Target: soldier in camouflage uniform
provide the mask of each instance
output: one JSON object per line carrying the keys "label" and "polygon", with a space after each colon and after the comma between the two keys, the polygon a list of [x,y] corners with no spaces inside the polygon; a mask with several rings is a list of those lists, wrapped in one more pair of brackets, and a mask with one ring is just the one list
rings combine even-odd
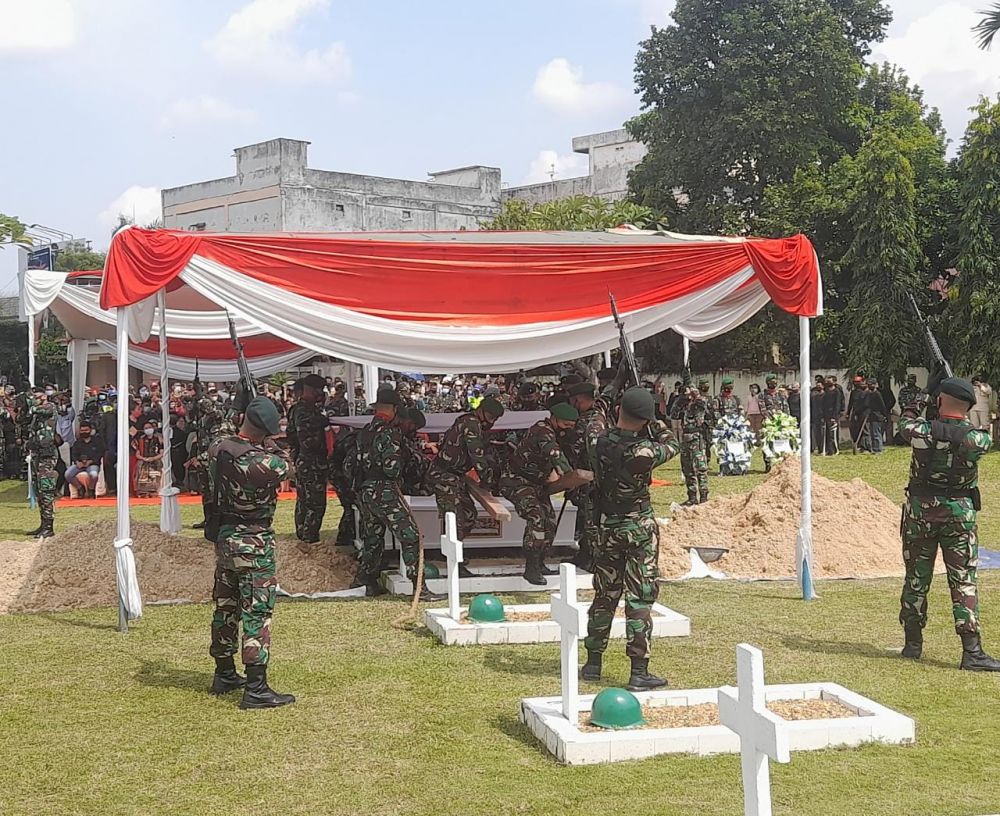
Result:
{"label": "soldier in camouflage uniform", "polygon": [[916,375],[911,374],[906,377],[906,384],[900,389],[898,397],[898,403],[901,410],[915,402],[921,393],[921,389],[917,385],[917,379]]}
{"label": "soldier in camouflage uniform", "polygon": [[[441,439],[437,456],[431,464],[427,479],[433,487],[440,516],[444,518],[447,512],[455,513],[458,539],[465,541],[476,523],[478,512],[471,496],[465,474],[472,469],[477,472],[481,484],[488,487],[494,484],[496,476],[489,460],[487,434],[494,424],[506,411],[495,397],[485,397],[476,410],[459,416]],[[460,563],[460,577],[471,577],[472,573]]]}
{"label": "soldier in camouflage uniform", "polygon": [[357,535],[354,509],[357,503],[353,482],[353,468],[356,462],[358,430],[344,427],[337,434],[329,462],[329,478],[336,492],[342,511],[336,542],[337,546],[354,546]]}
{"label": "soldier in camouflage uniform", "polygon": [[707,446],[705,439],[705,428],[710,416],[707,401],[699,390],[690,389],[682,419],[681,467],[684,476],[688,497],[683,506],[691,506],[706,502],[709,498]]}
{"label": "soldier in camouflage uniform", "polygon": [[323,409],[325,380],[317,374],[311,374],[302,379],[302,393],[289,414],[289,440],[294,459],[296,475],[296,500],[294,517],[297,539],[308,545],[319,541],[321,528],[326,509],[328,470],[327,429],[330,423]]}
{"label": "soldier in camouflage uniform", "polygon": [[624,592],[627,636],[626,653],[632,662],[628,690],[639,691],[665,686],[667,681],[648,673],[652,632],[651,609],[657,598],[659,528],[653,515],[649,491],[653,470],[677,454],[680,446],[665,424],[655,420],[655,399],[644,389],[636,387],[627,390],[622,397],[617,425],[598,439],[596,447],[595,498],[602,519],[593,580],[595,596],[588,615],[587,660],[582,670],[583,679],[596,682],[601,676],[603,654],[606,650],[616,609]]}
{"label": "soldier in camouflage uniform", "polygon": [[[787,399],[778,389],[778,378],[772,372],[766,375],[766,388],[759,396],[759,401],[765,421],[779,413],[789,414],[789,407]],[[764,445],[762,451],[765,467],[765,472],[770,472],[773,463],[769,455],[768,446]]]}
{"label": "soldier in camouflage uniform", "polygon": [[525,580],[534,585],[546,585],[545,576],[558,573],[545,567],[544,560],[546,550],[552,545],[556,532],[556,516],[546,487],[554,470],[559,476],[569,472],[572,468],[560,445],[560,435],[574,430],[580,412],[567,403],[558,403],[551,406],[549,418],[539,421],[530,428],[509,457],[506,472],[500,482],[500,493],[514,505],[515,510],[525,523],[523,542],[525,553]]}
{"label": "soldier in camouflage uniform", "polygon": [[[403,496],[400,483],[403,476],[404,460],[400,428],[394,422],[397,412],[401,408],[399,395],[390,385],[379,389],[374,408],[375,414],[370,424],[361,430],[358,437],[357,494],[362,516],[362,533],[363,545],[354,586],[365,586],[367,596],[381,595],[386,591],[378,584],[378,575],[384,549],[385,536],[387,528],[399,543],[407,577],[416,584],[416,567],[421,543],[419,529]],[[420,596],[422,601],[440,600],[423,585]]]}
{"label": "soldier in camouflage uniform", "polygon": [[519,385],[517,393],[517,397],[512,401],[511,411],[534,411],[543,410],[543,406],[540,402],[540,390],[537,384],[526,380]]}
{"label": "soldier in camouflage uniform", "polygon": [[700,398],[704,403],[706,411],[705,420],[702,426],[702,432],[704,439],[704,446],[707,464],[711,465],[711,450],[713,438],[712,431],[719,416],[717,402],[710,394],[710,383],[708,379],[701,378],[698,387]]}
{"label": "soldier in camouflage uniform", "polygon": [[26,447],[31,459],[31,469],[32,481],[40,514],[40,526],[27,534],[42,539],[54,536],[54,506],[56,494],[58,446],[62,443],[55,430],[55,409],[42,388],[35,388],[33,396],[26,402],[26,412],[28,421]]}
{"label": "soldier in camouflage uniform", "polygon": [[[218,695],[244,687],[244,692],[240,707],[246,709],[271,708],[295,702],[294,696],[276,693],[267,685],[266,672],[270,656],[270,632],[277,587],[273,523],[279,484],[288,476],[289,466],[279,448],[266,438],[278,432],[279,413],[271,401],[264,397],[256,397],[247,406],[245,419],[238,435],[216,439],[209,448],[208,486],[217,500],[206,527],[206,536],[213,535],[216,549],[216,566],[213,593],[215,608],[212,620],[210,653],[217,663],[210,693]],[[242,661],[246,669],[245,679],[236,672],[234,659],[240,640],[242,624]]]}
{"label": "soldier in camouflage uniform", "polygon": [[900,601],[900,620],[905,632],[903,656],[916,659],[922,655],[923,633],[927,618],[927,597],[933,575],[937,551],[940,546],[949,584],[955,628],[964,645],[960,668],[975,671],[1000,671],[1000,663],[984,652],[981,645],[977,586],[978,547],[977,532],[977,512],[980,508],[978,481],[978,461],[991,447],[991,438],[987,432],[976,430],[968,418],[969,409],[975,404],[975,393],[971,384],[964,380],[949,378],[942,381],[937,391],[938,420],[930,421],[919,416],[929,399],[919,399],[904,408],[898,427],[901,437],[910,443],[912,452],[910,476],[901,524],[906,575]]}
{"label": "soldier in camouflage uniform", "polygon": [[[212,496],[208,479],[209,453],[210,445],[218,438],[235,434],[236,429],[231,422],[214,386],[210,385],[207,391],[202,391],[200,382],[195,381],[196,421],[193,425],[195,432],[195,446],[192,450],[192,458],[188,465],[194,471],[200,491],[205,520],[213,511],[212,504]],[[205,521],[193,525],[197,529],[204,528]]]}
{"label": "soldier in camouflage uniform", "polygon": [[417,435],[419,430],[426,426],[426,416],[416,407],[401,408],[397,414],[396,421],[400,429],[404,460],[401,484],[404,495],[411,496],[431,496],[434,492],[428,482],[428,476],[430,461],[425,450],[425,442]]}
{"label": "soldier in camouflage uniform", "polygon": [[[593,384],[581,382],[568,387],[567,391],[569,402],[579,413],[573,437],[573,447],[569,457],[573,467],[592,472],[595,467],[596,440],[607,430],[609,409],[605,398],[597,398]],[[593,483],[586,483],[568,492],[567,496],[577,508],[577,530],[578,552],[572,561],[576,566],[588,572],[592,570],[595,547],[600,536],[596,520],[593,493]]]}
{"label": "soldier in camouflage uniform", "polygon": [[742,414],[743,410],[741,402],[738,396],[734,394],[733,388],[734,382],[733,377],[724,377],[722,381],[722,389],[720,394],[717,399],[717,415],[716,419],[723,416],[737,416]]}

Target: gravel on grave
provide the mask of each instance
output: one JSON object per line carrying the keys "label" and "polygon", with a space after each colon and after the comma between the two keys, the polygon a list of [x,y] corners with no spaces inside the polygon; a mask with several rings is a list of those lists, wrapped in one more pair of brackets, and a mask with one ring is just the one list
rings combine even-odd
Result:
{"label": "gravel on grave", "polygon": [[[545,622],[552,621],[552,616],[550,610],[543,610],[534,612],[512,611],[505,612],[505,622],[509,623],[524,622]],[[616,611],[615,618],[624,618],[624,608],[620,606]],[[461,623],[473,623],[468,618],[467,613],[462,612],[461,617]]]}
{"label": "gravel on grave", "polygon": [[[656,729],[713,726],[721,724],[718,706],[712,703],[693,705],[683,705],[643,706],[641,711],[646,722],[637,729]],[[832,719],[848,718],[859,716],[858,712],[833,699],[775,700],[767,704],[769,710],[786,720],[792,721],[801,720]],[[593,732],[600,732],[608,730],[588,724],[580,725],[580,731]]]}

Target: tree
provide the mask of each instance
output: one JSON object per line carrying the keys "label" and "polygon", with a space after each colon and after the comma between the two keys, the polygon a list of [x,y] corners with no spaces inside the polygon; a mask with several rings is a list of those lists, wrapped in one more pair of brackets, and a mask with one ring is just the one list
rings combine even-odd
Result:
{"label": "tree", "polygon": [[627,224],[643,229],[660,227],[660,219],[652,209],[624,200],[609,202],[598,197],[575,196],[534,205],[519,199],[509,199],[503,203],[500,213],[493,219],[480,225],[483,230],[603,230]]}
{"label": "tree", "polygon": [[983,16],[981,20],[973,29],[978,38],[980,47],[985,50],[990,49],[995,37],[1000,31],[1000,3],[994,3],[991,9],[983,12]]}
{"label": "tree", "polygon": [[31,244],[31,239],[26,235],[27,227],[17,218],[0,213],[0,244],[14,243]]}
{"label": "tree", "polygon": [[957,367],[969,373],[984,374],[995,383],[1000,377],[1000,360],[995,352],[1000,329],[1000,161],[1000,99],[994,101],[983,97],[975,109],[976,116],[968,126],[959,158],[960,209],[957,266],[960,272],[954,322],[962,330],[956,333]]}
{"label": "tree", "polygon": [[54,267],[57,271],[70,272],[84,270],[98,270],[103,269],[107,253],[93,251],[89,249],[68,249],[57,252]]}
{"label": "tree", "polygon": [[65,331],[60,327],[51,328],[42,332],[39,338],[36,350],[36,363],[38,367],[36,382],[50,382],[58,384],[68,384],[68,363],[66,357]]}
{"label": "tree", "polygon": [[636,64],[636,78],[646,112],[627,123],[631,134],[645,143],[650,151],[629,180],[637,201],[668,213],[673,227],[694,232],[747,232],[770,185],[790,181],[798,169],[815,164],[828,165],[843,154],[844,135],[857,128],[859,84],[870,42],[881,40],[891,16],[882,2],[871,0],[679,0],[673,15],[676,24],[653,32],[641,45]]}

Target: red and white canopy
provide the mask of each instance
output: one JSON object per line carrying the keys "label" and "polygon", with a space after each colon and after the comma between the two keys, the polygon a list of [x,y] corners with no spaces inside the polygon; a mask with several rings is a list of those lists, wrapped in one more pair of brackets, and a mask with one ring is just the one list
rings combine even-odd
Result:
{"label": "red and white canopy", "polygon": [[737,327],[770,301],[794,315],[812,317],[822,312],[821,282],[815,251],[804,235],[785,239],[712,238],[621,229],[604,232],[473,232],[429,233],[215,234],[132,228],[119,232],[112,242],[101,292],[100,307],[136,306],[128,329],[133,342],[145,340],[152,328],[152,296],[165,286],[173,294],[180,288],[203,298],[207,310],[222,306],[251,325],[295,345],[349,360],[403,370],[509,370],[531,367],[598,352],[617,345],[617,331],[609,313],[608,292],[613,291],[633,342],[671,327],[692,340],[705,340]]}

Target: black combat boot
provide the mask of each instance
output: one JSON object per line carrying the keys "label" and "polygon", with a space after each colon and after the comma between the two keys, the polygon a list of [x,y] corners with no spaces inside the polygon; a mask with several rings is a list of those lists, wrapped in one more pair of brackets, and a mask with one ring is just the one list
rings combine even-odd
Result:
{"label": "black combat boot", "polygon": [[543,576],[558,575],[560,571],[556,568],[549,567],[545,562],[545,555],[544,551],[540,555],[540,568]]}
{"label": "black combat boot", "polygon": [[540,551],[534,550],[528,550],[525,554],[525,570],[523,576],[528,583],[539,586],[545,586],[547,582],[542,572],[542,563],[543,555]]}
{"label": "black combat boot", "polygon": [[688,500],[681,504],[682,507],[689,507],[697,505],[699,503],[698,500],[697,493],[688,492]]}
{"label": "black combat boot", "polygon": [[581,669],[580,675],[583,680],[591,682],[595,682],[601,680],[602,668],[602,653],[587,651],[587,660]]}
{"label": "black combat boot", "polygon": [[202,521],[196,523],[192,525],[192,529],[204,529],[206,525],[206,521],[202,519]]}
{"label": "black combat boot", "polygon": [[990,672],[1000,672],[1000,662],[989,655],[982,649],[980,633],[968,633],[960,635],[963,645],[963,652],[960,669],[969,671]]}
{"label": "black combat boot", "polygon": [[658,677],[649,673],[648,668],[649,660],[645,658],[631,658],[631,674],[626,689],[633,692],[651,690],[664,687],[668,685],[668,680]]}
{"label": "black combat boot", "polygon": [[216,668],[210,692],[213,695],[222,695],[246,686],[246,679],[236,671],[233,656],[221,658],[215,658]]}
{"label": "black combat boot", "polygon": [[904,646],[901,652],[901,656],[905,658],[918,659],[922,656],[923,638],[922,629],[919,624],[910,624],[904,625]]}
{"label": "black combat boot", "polygon": [[593,572],[593,556],[590,547],[581,546],[578,551],[569,561],[582,571],[590,573]]}
{"label": "black combat boot", "polygon": [[366,591],[365,593],[366,597],[377,597],[388,593],[388,590],[381,585],[377,580],[371,580],[364,583]]}
{"label": "black combat boot", "polygon": [[709,493],[706,489],[706,491],[700,493],[700,499],[699,503],[705,503],[709,501]]}
{"label": "black combat boot", "polygon": [[40,523],[38,527],[31,531],[28,531],[24,534],[29,537],[36,537],[41,533],[44,528],[44,524]]}
{"label": "black combat boot", "polygon": [[36,536],[35,535],[36,540],[40,540],[53,537],[55,535],[53,527],[54,522],[50,520],[43,523],[43,524]]}
{"label": "black combat boot", "polygon": [[273,690],[268,686],[266,676],[266,666],[256,665],[246,666],[246,683],[243,696],[240,705],[240,709],[260,709],[278,707],[296,702],[295,697],[289,694],[281,694]]}

